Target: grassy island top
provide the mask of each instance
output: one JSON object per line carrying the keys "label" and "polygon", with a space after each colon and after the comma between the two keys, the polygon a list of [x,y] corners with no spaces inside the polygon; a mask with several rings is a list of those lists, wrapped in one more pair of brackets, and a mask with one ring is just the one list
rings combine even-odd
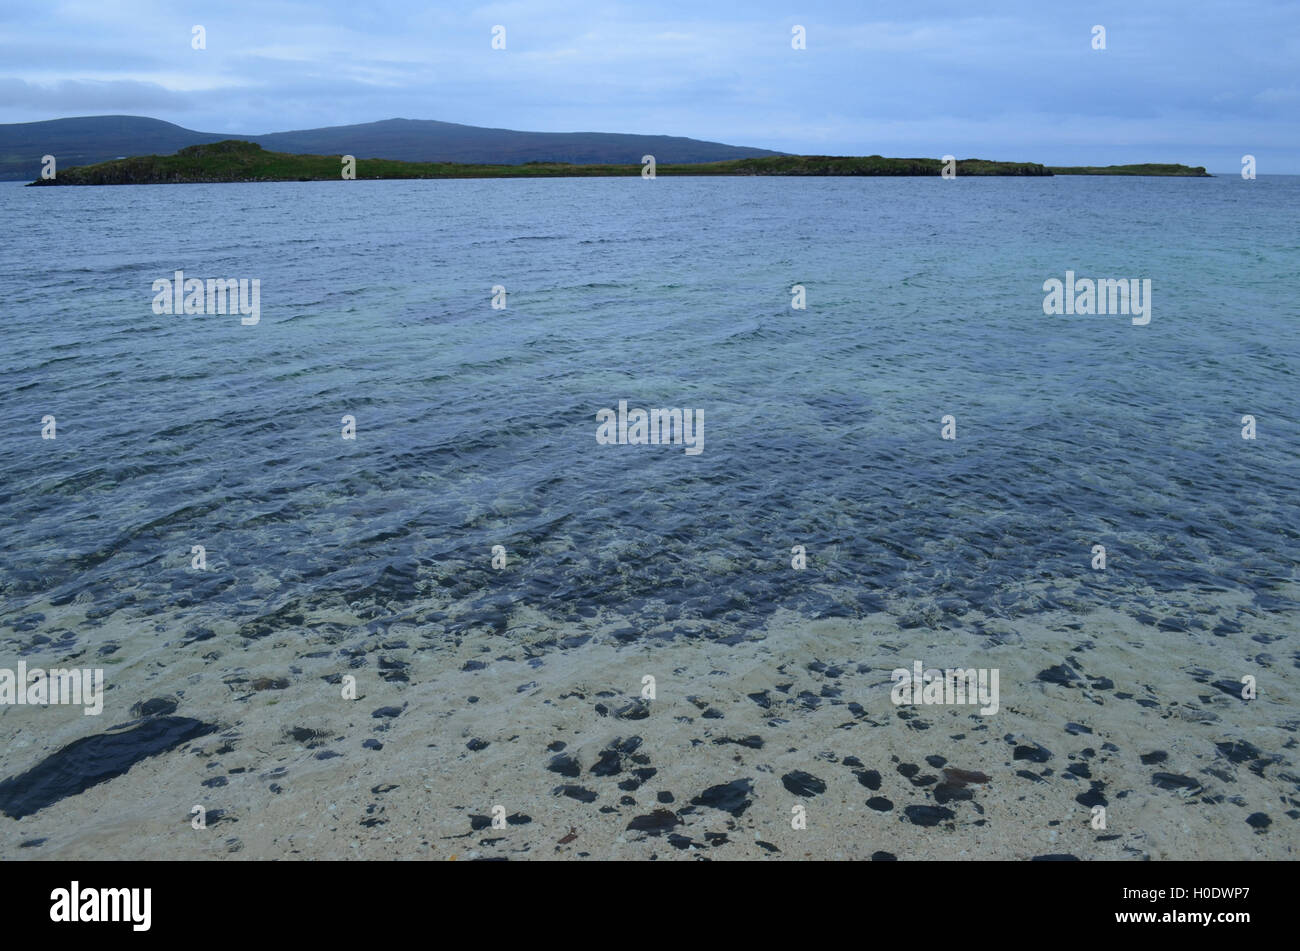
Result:
{"label": "grassy island top", "polygon": [[[186,147],[173,154],[132,157],[57,171],[55,179],[39,179],[31,186],[211,183],[281,181],[337,181],[342,179],[342,156],[292,154],[267,151],[256,144],[234,139]],[[788,176],[939,176],[945,164],[937,158],[886,158],[875,155],[866,157],[776,156],[693,164],[657,165],[655,175]],[[642,165],[579,165],[564,163],[532,162],[521,165],[501,165],[411,162],[382,159],[356,159],[356,179],[417,179],[641,176]],[[1205,168],[1176,165],[1143,165],[1055,168],[1038,164],[967,159],[956,161],[957,176],[1048,176],[1060,174],[1146,175],[1206,177]]]}

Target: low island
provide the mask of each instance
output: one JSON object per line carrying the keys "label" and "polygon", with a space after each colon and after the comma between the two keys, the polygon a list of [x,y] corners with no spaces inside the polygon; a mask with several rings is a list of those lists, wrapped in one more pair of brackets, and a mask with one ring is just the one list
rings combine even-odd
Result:
{"label": "low island", "polygon": [[[58,171],[54,178],[31,181],[32,186],[162,184],[342,180],[343,156],[296,154],[267,151],[257,144],[237,139],[184,147],[174,154],[131,157]],[[746,176],[941,176],[945,162],[928,158],[844,157],[783,155],[691,164],[658,164],[655,176],[693,175]],[[641,176],[643,165],[583,165],[543,162],[503,165],[412,162],[372,158],[355,160],[355,179],[428,179]],[[967,159],[955,161],[956,176],[1050,176],[1055,174],[1140,175],[1208,177],[1204,168],[1179,165],[1131,165],[1102,167],[1050,167],[1039,164]]]}

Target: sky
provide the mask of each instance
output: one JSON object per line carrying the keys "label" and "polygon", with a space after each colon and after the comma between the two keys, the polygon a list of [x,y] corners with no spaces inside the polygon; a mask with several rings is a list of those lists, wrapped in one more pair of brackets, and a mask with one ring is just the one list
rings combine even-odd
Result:
{"label": "sky", "polygon": [[[175,0],[53,0],[0,7],[0,123],[110,114],[151,116],[204,132],[257,134],[397,118],[430,119],[531,131],[585,131],[669,134],[804,154],[973,157],[1066,165],[1166,161],[1205,166],[1212,172],[1240,172],[1243,155],[1255,155],[1258,173],[1300,173],[1300,2],[1267,0],[956,2],[771,2],[767,0],[594,2],[571,0],[455,4],[358,0],[179,2]],[[794,27],[804,27],[806,49],[792,49]],[[491,48],[496,26],[504,27],[505,49]],[[203,26],[205,49],[194,49],[194,26]],[[1105,29],[1105,49],[1094,49],[1097,26]]]}

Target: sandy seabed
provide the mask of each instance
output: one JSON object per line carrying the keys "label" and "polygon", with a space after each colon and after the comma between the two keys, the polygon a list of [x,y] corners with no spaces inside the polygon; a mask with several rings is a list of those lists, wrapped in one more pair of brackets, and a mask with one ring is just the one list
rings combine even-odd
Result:
{"label": "sandy seabed", "polygon": [[[219,728],[19,820],[0,815],[0,855],[7,859],[576,859],[1028,859],[1045,855],[1095,859],[1289,859],[1300,842],[1300,772],[1295,768],[1297,664],[1288,631],[1245,628],[1229,635],[1161,630],[1114,611],[983,620],[982,635],[899,627],[895,616],[809,621],[784,612],[741,643],[647,636],[625,644],[608,618],[561,626],[523,609],[503,635],[437,636],[413,623],[373,633],[345,614],[311,619],[333,633],[284,632],[241,644],[231,629],[181,651],[175,641],[135,642],[126,660],[105,666],[110,689],[100,718],[69,707],[7,707],[0,712],[0,777],[19,775],[73,740],[131,721],[130,706],[155,697],[177,701],[176,714]],[[895,706],[890,673],[917,660],[929,667],[997,668],[1000,709],[984,716],[973,706]],[[30,666],[94,665],[89,651],[75,660],[53,653],[24,656]],[[1257,677],[1258,697],[1246,702],[1214,684]],[[75,606],[47,609],[54,624],[75,625]],[[356,676],[357,700],[343,699],[343,676]],[[192,828],[194,806],[206,809],[206,829]],[[577,647],[556,648],[556,638],[589,637]],[[640,700],[646,676],[654,678],[654,700]],[[1094,828],[1096,804],[1105,808],[1105,828]]]}

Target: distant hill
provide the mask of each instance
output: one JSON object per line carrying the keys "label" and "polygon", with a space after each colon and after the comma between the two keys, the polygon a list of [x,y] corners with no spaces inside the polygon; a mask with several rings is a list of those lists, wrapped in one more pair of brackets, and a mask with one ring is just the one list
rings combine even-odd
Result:
{"label": "distant hill", "polygon": [[532,162],[587,164],[640,164],[643,155],[652,154],[660,164],[702,163],[784,154],[762,149],[727,145],[682,137],[590,132],[558,133],[528,132],[470,126],[431,120],[392,119],[369,123],[258,135],[239,135],[198,132],[156,119],[132,116],[96,116],[0,125],[0,180],[31,180],[39,176],[42,155],[55,155],[58,169],[102,163],[124,156],[167,155],[185,147],[238,138],[281,153],[327,155],[352,154],[359,159],[376,158],[416,162],[517,165]]}
{"label": "distant hill", "polygon": [[189,145],[215,142],[230,137],[196,132],[160,120],[128,116],[102,116],[60,119],[30,123],[0,124],[0,180],[30,179],[39,175],[43,154],[55,155],[59,168],[99,163],[119,157],[148,153],[169,154]]}

